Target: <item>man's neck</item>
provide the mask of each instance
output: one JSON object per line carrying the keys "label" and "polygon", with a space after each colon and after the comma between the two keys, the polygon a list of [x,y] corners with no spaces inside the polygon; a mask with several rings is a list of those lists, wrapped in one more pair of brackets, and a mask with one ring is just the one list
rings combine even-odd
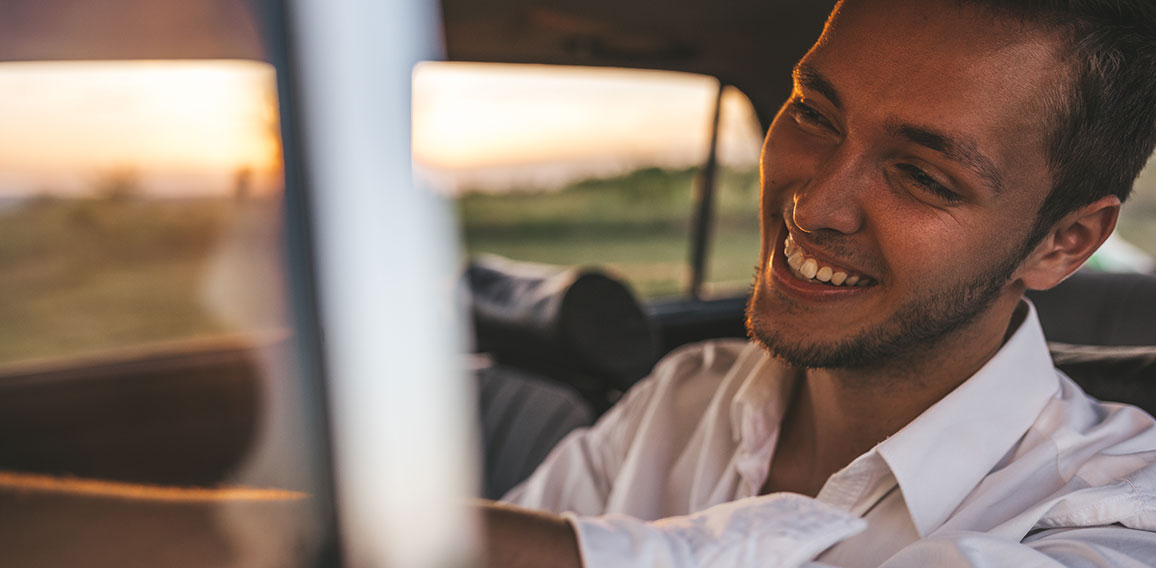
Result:
{"label": "man's neck", "polygon": [[902,428],[973,375],[996,354],[1019,319],[1008,316],[1015,308],[996,306],[984,317],[935,345],[933,349],[904,358],[901,362],[870,369],[810,369],[797,385],[783,420],[770,471],[761,492],[790,491],[815,497],[830,476]]}

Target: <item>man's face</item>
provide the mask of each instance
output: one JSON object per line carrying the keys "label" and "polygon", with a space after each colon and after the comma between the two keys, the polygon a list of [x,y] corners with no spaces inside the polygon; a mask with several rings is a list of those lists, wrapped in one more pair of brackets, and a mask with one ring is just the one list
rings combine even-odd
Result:
{"label": "man's face", "polygon": [[774,120],[762,150],[762,254],[749,311],[752,335],[791,364],[808,367],[855,367],[872,365],[925,348],[966,329],[969,324],[991,315],[994,300],[1020,292],[1011,285],[1024,241],[1051,184],[1044,139],[1050,128],[1051,102],[1065,77],[1051,36],[939,0],[852,0],[832,19],[823,37],[797,67],[794,94]]}

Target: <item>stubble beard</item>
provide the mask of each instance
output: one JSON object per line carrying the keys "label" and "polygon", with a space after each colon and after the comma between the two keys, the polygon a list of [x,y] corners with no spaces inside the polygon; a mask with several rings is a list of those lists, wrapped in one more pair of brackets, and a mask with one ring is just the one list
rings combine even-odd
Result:
{"label": "stubble beard", "polygon": [[932,349],[946,337],[970,324],[994,303],[1022,260],[1021,254],[1012,254],[1000,264],[968,281],[960,282],[940,290],[927,292],[905,303],[887,321],[848,337],[826,342],[818,341],[805,343],[791,340],[789,329],[784,329],[759,314],[755,306],[759,295],[757,275],[755,288],[747,304],[747,334],[770,354],[793,367],[816,369],[859,369],[883,366]]}

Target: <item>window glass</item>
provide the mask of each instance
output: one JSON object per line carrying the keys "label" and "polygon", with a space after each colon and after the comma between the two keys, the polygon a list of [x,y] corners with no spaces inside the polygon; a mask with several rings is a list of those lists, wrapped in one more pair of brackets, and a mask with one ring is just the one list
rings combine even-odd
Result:
{"label": "window glass", "polygon": [[[286,299],[282,212],[283,183],[275,74],[269,64],[243,61],[0,62],[0,366],[0,507],[19,533],[0,535],[6,565],[311,566],[330,536],[324,443],[318,406],[320,385],[298,368]],[[71,534],[69,547],[50,545],[57,534]]]}
{"label": "window glass", "polygon": [[1116,258],[1120,259],[1116,264],[1126,264],[1121,269],[1129,268],[1144,271],[1156,271],[1156,231],[1156,156],[1149,161],[1135,184],[1132,194],[1123,207],[1118,222],[1116,234],[1125,242],[1111,242],[1107,245],[1114,250]]}
{"label": "window glass", "polygon": [[[640,295],[651,297],[685,294],[689,281],[689,249],[693,179],[707,156],[718,86],[716,79],[691,74],[634,70],[495,64],[425,63],[416,68],[414,87],[414,158],[422,181],[456,196],[463,223],[468,254],[492,253],[519,260],[565,265],[600,265],[627,279]],[[732,160],[729,153],[749,151],[729,137],[740,131],[729,127],[720,143],[725,163],[749,164],[749,160]]]}
{"label": "window glass", "polygon": [[703,293],[703,297],[725,297],[745,295],[750,287],[761,244],[761,234],[759,226],[759,184],[758,165],[762,140],[762,129],[752,104],[742,91],[728,86],[723,93],[720,117],[719,160],[715,191],[715,207]]}
{"label": "window glass", "polygon": [[278,266],[278,203],[281,187],[275,94],[271,69],[264,64],[237,62],[63,62],[59,63],[7,63],[0,70],[0,196],[0,322],[0,363],[48,358],[245,331],[280,329],[284,325]]}

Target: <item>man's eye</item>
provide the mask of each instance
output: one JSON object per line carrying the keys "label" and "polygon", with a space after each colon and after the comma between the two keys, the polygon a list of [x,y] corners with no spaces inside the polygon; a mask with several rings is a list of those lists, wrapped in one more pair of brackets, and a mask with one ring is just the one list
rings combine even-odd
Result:
{"label": "man's eye", "polygon": [[913,165],[907,164],[898,164],[897,167],[905,173],[909,180],[922,190],[928,193],[933,194],[948,203],[953,204],[959,203],[963,201],[962,197],[958,194],[948,189],[937,181],[932,177],[921,169]]}
{"label": "man's eye", "polygon": [[794,120],[801,125],[812,128],[820,128],[833,131],[835,129],[828,120],[820,113],[810,106],[799,100],[795,100],[790,103],[788,107],[789,112]]}

